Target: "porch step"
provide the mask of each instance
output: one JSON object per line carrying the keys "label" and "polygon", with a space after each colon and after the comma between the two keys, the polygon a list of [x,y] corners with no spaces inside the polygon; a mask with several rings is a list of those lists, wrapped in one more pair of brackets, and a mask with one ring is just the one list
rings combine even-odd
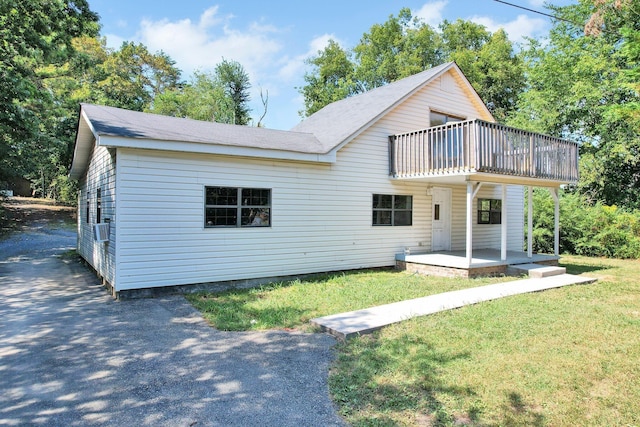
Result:
{"label": "porch step", "polygon": [[536,264],[531,263],[527,264],[510,265],[507,269],[507,275],[519,275],[526,274],[532,278],[541,278],[565,274],[567,269],[564,267],[552,266]]}

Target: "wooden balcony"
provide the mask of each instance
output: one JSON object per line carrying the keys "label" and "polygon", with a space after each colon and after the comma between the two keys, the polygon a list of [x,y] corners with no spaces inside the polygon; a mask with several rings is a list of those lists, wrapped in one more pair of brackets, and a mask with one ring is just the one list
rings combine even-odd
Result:
{"label": "wooden balcony", "polygon": [[394,178],[433,178],[441,176],[466,176],[480,174],[486,178],[488,174],[504,181],[521,182],[550,181],[554,183],[575,183],[578,179],[578,143],[536,133],[526,131],[480,120],[468,120],[402,134],[389,136],[389,173]]}

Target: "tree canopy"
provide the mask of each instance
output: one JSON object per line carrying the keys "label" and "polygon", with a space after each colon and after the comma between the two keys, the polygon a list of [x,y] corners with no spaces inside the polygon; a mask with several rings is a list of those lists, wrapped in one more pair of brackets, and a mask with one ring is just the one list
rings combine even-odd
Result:
{"label": "tree canopy", "polygon": [[74,55],[73,39],[82,35],[96,36],[99,30],[98,16],[90,10],[86,0],[57,0],[26,2],[18,0],[3,0],[0,4],[0,76],[0,161],[0,181],[27,174],[40,168],[47,158],[56,155],[55,142],[55,120],[50,120],[48,112],[56,106],[56,100],[45,88],[46,66],[63,64]]}
{"label": "tree canopy", "polygon": [[640,0],[581,0],[578,4],[562,7],[550,7],[550,12],[557,16],[547,38],[530,41],[517,52],[504,30],[491,32],[481,25],[468,21],[442,22],[436,30],[412,15],[410,9],[401,9],[397,16],[391,15],[385,23],[372,25],[354,48],[347,49],[332,41],[307,62],[312,68],[304,75],[306,85],[299,89],[305,100],[305,108],[300,115],[308,116],[329,103],[391,82],[447,61],[455,61],[465,74],[497,120],[515,126],[577,141],[581,144],[581,178],[576,189],[590,201],[631,208],[640,208]]}
{"label": "tree canopy", "polygon": [[[125,42],[117,49],[107,48],[105,39],[99,37],[99,17],[90,10],[87,0],[35,0],[30,2],[7,0],[0,3],[0,101],[3,106],[0,115],[0,187],[18,177],[30,179],[36,194],[71,201],[75,200],[74,187],[67,177],[73,154],[79,103],[86,102],[119,107],[139,111],[153,110],[157,102],[159,111],[171,102],[181,104],[176,109],[189,112],[177,115],[247,125],[250,120],[248,104],[250,83],[247,74],[238,62],[224,61],[216,67],[212,79],[216,83],[208,86],[209,74],[195,74],[192,85],[182,83],[180,71],[171,57],[162,51],[152,53],[141,43]],[[198,110],[186,94],[205,97],[217,112]]]}
{"label": "tree canopy", "polygon": [[601,0],[584,0],[580,4],[559,8],[554,11],[561,20],[556,21],[545,44],[535,42],[523,54],[527,71],[527,90],[520,95],[517,114],[512,117],[512,125],[578,141],[581,145],[580,171],[581,175],[577,190],[594,203],[600,201],[605,204],[634,208],[640,207],[640,129],[638,117],[638,29],[639,1],[616,2]]}
{"label": "tree canopy", "polygon": [[248,125],[251,120],[249,104],[250,98],[249,90],[251,86],[248,75],[240,63],[233,61],[224,60],[215,67],[214,73],[207,73],[199,71],[194,72],[189,82],[163,92],[156,97],[153,104],[149,106],[148,110],[155,113],[215,122],[243,125]]}
{"label": "tree canopy", "polygon": [[[477,23],[461,20],[441,22],[436,29],[415,16],[405,7],[382,23],[374,23],[354,47],[346,48],[333,40],[308,60],[309,70],[304,76],[304,85],[298,89],[304,98],[303,116],[308,116],[329,103],[378,87],[448,61],[455,60],[498,121],[523,128],[579,141],[581,179],[575,189],[589,201],[633,209],[640,206],[640,0],[581,0],[575,5],[547,9],[557,17],[546,39],[531,40],[518,51],[502,29],[492,32]],[[174,60],[162,51],[153,53],[140,43],[125,42],[117,49],[107,48],[105,40],[99,37],[99,17],[91,11],[86,0],[0,1],[0,119],[0,184],[17,175],[31,180],[40,194],[73,199],[73,190],[65,178],[72,158],[78,103],[87,102],[198,119],[245,125],[251,122],[249,103],[250,80],[241,63],[224,59],[212,72],[196,71],[185,83]]]}
{"label": "tree canopy", "polygon": [[467,21],[459,20],[452,22],[444,21],[436,30],[412,14],[409,8],[402,8],[397,16],[391,15],[385,23],[373,25],[368,32],[364,33],[358,44],[351,49],[345,49],[333,40],[322,50],[308,61],[312,69],[304,75],[306,85],[298,89],[305,99],[305,110],[301,112],[301,116],[308,116],[331,102],[404,78],[448,61],[456,61],[496,118],[503,120],[515,110],[518,97],[525,87],[524,67],[521,59],[514,51],[513,46],[503,29],[491,34],[484,26]]}

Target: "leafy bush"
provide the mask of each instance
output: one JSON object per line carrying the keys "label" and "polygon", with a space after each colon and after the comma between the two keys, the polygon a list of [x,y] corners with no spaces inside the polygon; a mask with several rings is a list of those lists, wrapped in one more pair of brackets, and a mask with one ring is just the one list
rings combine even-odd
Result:
{"label": "leafy bush", "polygon": [[[563,253],[614,258],[640,258],[640,210],[629,211],[613,206],[606,206],[599,202],[595,204],[589,204],[580,194],[568,192],[562,192],[560,196],[560,251]],[[532,237],[534,250],[538,252],[549,253],[553,252],[554,206],[553,199],[547,190],[535,189],[533,200],[534,211]]]}

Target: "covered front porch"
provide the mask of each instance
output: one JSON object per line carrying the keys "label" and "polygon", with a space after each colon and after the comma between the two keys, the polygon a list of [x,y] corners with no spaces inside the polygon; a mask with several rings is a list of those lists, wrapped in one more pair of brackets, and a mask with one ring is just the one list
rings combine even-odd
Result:
{"label": "covered front porch", "polygon": [[533,263],[553,266],[558,265],[559,256],[547,254],[531,254],[531,257],[527,252],[507,251],[505,256],[500,249],[475,249],[470,263],[465,250],[429,252],[416,253],[409,250],[405,253],[396,255],[396,265],[399,269],[417,273],[451,277],[465,277],[496,276],[508,274],[510,266]]}
{"label": "covered front porch", "polygon": [[[557,265],[559,257],[559,187],[563,185],[576,182],[578,178],[578,145],[574,142],[478,120],[467,120],[402,134],[389,136],[389,174],[392,179],[424,182],[429,187],[466,185],[466,235],[465,250],[416,254],[410,252],[396,256],[398,268],[431,274],[468,277],[506,274],[509,265],[533,263]],[[484,185],[501,188],[500,217],[500,249],[479,249],[473,240],[475,220],[474,201]],[[554,199],[554,255],[534,255],[532,243],[533,202],[532,192],[534,187],[547,188]],[[523,252],[508,251],[508,217],[507,188],[510,184],[526,188],[525,197],[527,201],[527,245]]]}

